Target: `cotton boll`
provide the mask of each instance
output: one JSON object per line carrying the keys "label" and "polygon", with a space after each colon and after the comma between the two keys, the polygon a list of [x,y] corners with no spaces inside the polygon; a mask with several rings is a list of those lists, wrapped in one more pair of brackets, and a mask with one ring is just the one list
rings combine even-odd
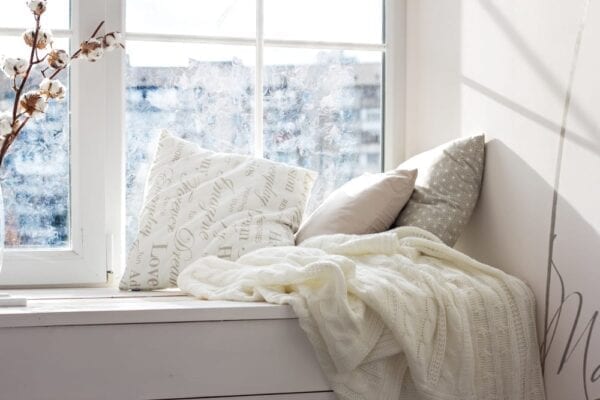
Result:
{"label": "cotton boll", "polygon": [[17,76],[23,76],[27,71],[28,67],[28,63],[26,60],[19,58],[3,58],[1,61],[1,68],[5,75],[11,79]]}
{"label": "cotton boll", "polygon": [[81,44],[81,54],[83,58],[91,62],[95,62],[100,59],[103,55],[104,51],[103,46],[101,41],[97,39],[89,39]]}
{"label": "cotton boll", "polygon": [[3,138],[7,135],[11,134],[12,132],[12,116],[7,112],[2,112],[4,113],[0,113],[0,137]]}
{"label": "cotton boll", "polygon": [[34,14],[39,16],[45,12],[47,8],[47,1],[45,0],[27,0],[27,4],[30,9]]}
{"label": "cotton boll", "polygon": [[47,58],[47,62],[49,66],[55,69],[60,69],[66,67],[69,61],[69,57],[68,53],[64,50],[53,50],[49,52]]}
{"label": "cotton boll", "polygon": [[101,38],[98,39],[102,41],[104,50],[111,51],[119,47],[124,48],[121,32],[112,32],[107,34]]}
{"label": "cotton boll", "polygon": [[30,47],[32,47],[34,42],[35,36],[35,30],[31,29],[27,30],[28,31],[23,32],[22,36],[25,43]]}
{"label": "cotton boll", "polygon": [[42,117],[46,111],[48,104],[46,100],[39,91],[29,91],[23,95],[19,103],[20,107],[20,111],[25,113],[30,117],[34,118],[38,118]]}
{"label": "cotton boll", "polygon": [[44,49],[48,46],[52,44],[54,40],[52,32],[50,29],[46,29],[42,28],[39,33],[38,36],[38,43],[37,48],[40,49]]}
{"label": "cotton boll", "polygon": [[41,95],[47,100],[52,99],[61,101],[60,100],[64,99],[66,92],[66,87],[58,80],[52,80],[45,77],[39,85]]}
{"label": "cotton boll", "polygon": [[[53,42],[53,35],[51,31],[47,29],[42,28],[38,33],[37,42],[36,47],[41,50],[44,49]],[[35,39],[35,30],[30,29],[23,33],[23,38],[25,42],[29,47],[33,47]]]}

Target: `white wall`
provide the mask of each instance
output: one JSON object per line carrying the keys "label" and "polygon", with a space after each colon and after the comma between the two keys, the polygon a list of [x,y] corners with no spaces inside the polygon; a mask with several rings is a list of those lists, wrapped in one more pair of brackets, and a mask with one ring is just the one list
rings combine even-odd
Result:
{"label": "white wall", "polygon": [[[561,132],[566,134],[556,202],[556,239],[552,257],[565,285],[565,296],[576,291],[582,293],[581,316],[576,327],[578,294],[567,298],[557,327],[545,365],[548,399],[597,399],[600,392],[600,320],[587,325],[600,308],[600,215],[600,0],[407,0],[407,101],[406,152],[409,156],[454,138],[485,132],[489,141],[484,185],[479,206],[467,231],[461,239],[458,247],[479,259],[524,279],[534,289],[538,302],[538,328],[543,339],[547,292],[549,319],[560,306],[561,292],[557,271],[553,271],[547,291],[549,244],[557,162]],[[581,46],[577,52],[578,34],[582,25]],[[571,356],[562,362],[563,354],[572,350]]]}

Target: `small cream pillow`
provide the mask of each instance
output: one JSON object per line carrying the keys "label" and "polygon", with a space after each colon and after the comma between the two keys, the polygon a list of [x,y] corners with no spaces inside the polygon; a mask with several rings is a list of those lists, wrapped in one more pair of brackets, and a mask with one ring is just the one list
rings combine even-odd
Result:
{"label": "small cream pillow", "polygon": [[199,148],[196,144],[176,138],[164,131],[161,136],[146,187],[139,225],[139,233],[129,252],[126,269],[120,284],[120,289],[149,290],[175,286],[180,271],[198,258],[209,255],[234,260],[255,249],[264,247],[294,245],[294,235],[300,224],[307,200],[317,173],[301,168],[243,155],[218,153]]}
{"label": "small cream pillow", "polygon": [[363,234],[383,232],[391,226],[400,212],[411,196],[417,175],[417,170],[394,170],[389,172],[374,174],[366,174],[352,180],[330,194],[323,202],[302,224],[296,236],[296,245],[311,237],[326,234],[342,233],[347,234]]}

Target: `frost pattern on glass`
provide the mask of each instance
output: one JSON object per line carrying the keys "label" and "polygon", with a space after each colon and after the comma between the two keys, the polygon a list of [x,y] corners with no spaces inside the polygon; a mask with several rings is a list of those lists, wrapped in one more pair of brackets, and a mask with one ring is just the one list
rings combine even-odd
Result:
{"label": "frost pattern on glass", "polygon": [[[5,160],[1,177],[5,208],[6,235],[5,242],[7,247],[59,248],[68,246],[70,223],[69,213],[70,175],[69,124],[68,101],[50,103],[44,119],[30,121],[13,145]],[[12,110],[14,94],[7,79],[0,79],[0,110]],[[61,74],[61,81],[67,86],[66,74]],[[32,85],[37,86],[40,80],[31,80]]]}
{"label": "frost pattern on glass", "polygon": [[[265,52],[264,119],[265,158],[298,165],[320,172],[320,177],[314,189],[309,208],[314,209],[328,193],[354,177],[366,172],[379,172],[381,168],[381,81],[382,71],[381,54],[376,52],[326,51],[295,49],[267,48]],[[136,234],[137,220],[150,161],[160,130],[165,128],[180,136],[213,150],[251,154],[253,146],[254,98],[254,67],[248,60],[252,58],[252,51],[245,47],[168,44],[170,52],[190,55],[183,65],[180,60],[173,65],[154,65],[156,60],[151,51],[163,52],[158,43],[147,47],[129,42],[128,49],[130,63],[127,79],[127,243],[131,243]],[[224,48],[230,56],[224,57]]]}
{"label": "frost pattern on glass", "polygon": [[265,157],[277,161],[295,164],[319,172],[319,178],[314,188],[308,211],[314,210],[325,196],[352,178],[366,172],[381,172],[381,82],[382,70],[381,55],[377,53],[338,51],[319,51],[296,49],[265,49],[264,114],[264,139]]}
{"label": "frost pattern on glass", "polygon": [[[127,242],[128,246],[136,235],[138,215],[142,203],[144,187],[149,167],[160,131],[166,129],[178,136],[197,143],[205,148],[216,151],[250,154],[253,148],[254,114],[254,66],[243,62],[241,58],[235,57],[254,53],[254,49],[229,46],[180,45],[183,51],[190,56],[186,65],[172,66],[143,66],[144,57],[150,57],[149,62],[156,62],[156,52],[160,53],[161,46],[173,46],[173,44],[152,43],[152,54],[146,54],[150,49],[130,42],[127,47],[131,60],[137,60],[135,65],[129,65],[127,72],[126,116],[127,150],[126,192]],[[222,53],[229,53],[227,58]]]}

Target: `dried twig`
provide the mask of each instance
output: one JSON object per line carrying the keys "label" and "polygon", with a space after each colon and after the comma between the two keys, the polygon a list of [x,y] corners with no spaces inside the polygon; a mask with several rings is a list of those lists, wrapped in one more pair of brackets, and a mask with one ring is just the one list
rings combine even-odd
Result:
{"label": "dried twig", "polygon": [[[69,63],[63,67],[56,70],[50,75],[49,79],[53,79],[65,69],[67,69],[71,62],[76,59],[81,55],[81,48],[77,50],[71,55]],[[105,21],[101,21],[88,40],[91,39],[95,38],[98,33],[102,27],[104,25]]]}
{"label": "dried twig", "polygon": [[[24,126],[29,120],[27,117],[20,126],[15,131],[14,127],[17,125],[18,117],[18,109],[22,94],[30,74],[33,67],[33,60],[37,50],[36,48],[40,27],[40,15],[34,15],[36,25],[35,28],[33,45],[30,54],[28,67],[26,72],[21,81],[21,82],[16,91],[12,114],[12,122],[13,132],[5,138],[0,149],[0,165],[1,165],[10,146]],[[16,76],[14,81],[16,84]]]}
{"label": "dried twig", "polygon": [[[18,113],[19,108],[24,89],[34,66],[45,62],[49,56],[46,54],[40,59],[37,48],[40,31],[40,22],[41,14],[34,14],[35,22],[35,27],[32,46],[29,58],[29,63],[26,71],[23,75],[19,84],[17,84],[17,75],[13,77],[12,87],[15,92],[15,96],[12,113],[12,132],[5,137],[0,148],[0,166],[1,166],[10,147],[22,131],[31,118],[31,116],[27,116],[24,112]],[[81,56],[82,52],[81,47],[73,52],[67,63],[63,67],[57,68],[48,78],[46,74],[49,68],[47,67],[40,71],[42,76],[51,80],[57,77],[60,72],[68,68],[73,61]],[[94,39],[104,25],[105,21],[101,21],[88,40]],[[23,115],[26,118],[22,119]]]}

